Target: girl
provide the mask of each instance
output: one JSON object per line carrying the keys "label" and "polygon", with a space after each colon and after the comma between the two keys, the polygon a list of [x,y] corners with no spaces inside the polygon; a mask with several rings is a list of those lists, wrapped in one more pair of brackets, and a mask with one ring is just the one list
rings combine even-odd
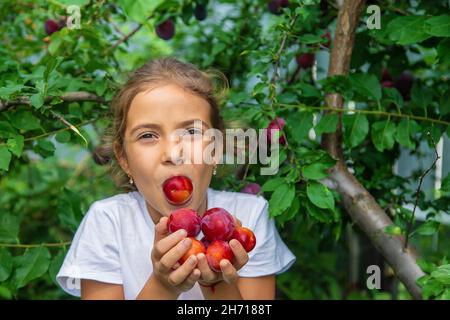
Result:
{"label": "girl", "polygon": [[[114,118],[111,141],[105,147],[114,160],[119,178],[128,182],[128,191],[93,203],[84,217],[77,231],[57,277],[58,284],[67,292],[85,299],[275,299],[275,275],[284,272],[294,263],[295,257],[282,241],[275,227],[274,221],[268,217],[268,203],[263,197],[235,192],[218,191],[209,187],[212,175],[216,172],[217,159],[211,164],[187,161],[174,152],[177,145],[172,133],[185,128],[189,139],[183,139],[183,144],[202,140],[206,129],[213,128],[224,131],[211,75],[197,69],[194,65],[181,62],[173,58],[161,58],[147,63],[135,72],[113,100]],[[182,206],[190,208],[202,215],[210,208],[221,207],[231,213],[245,226],[253,230],[257,240],[255,248],[248,254],[237,240],[231,240],[230,245],[235,257],[231,263],[224,258],[220,263],[221,273],[210,270],[205,254],[194,255],[180,266],[177,262],[191,246],[191,241],[183,230],[169,234],[167,224],[170,213],[179,207],[168,202],[162,190],[162,185],[169,177],[180,175],[190,178],[193,184],[192,198]],[[200,142],[201,147],[206,147],[206,143]]]}

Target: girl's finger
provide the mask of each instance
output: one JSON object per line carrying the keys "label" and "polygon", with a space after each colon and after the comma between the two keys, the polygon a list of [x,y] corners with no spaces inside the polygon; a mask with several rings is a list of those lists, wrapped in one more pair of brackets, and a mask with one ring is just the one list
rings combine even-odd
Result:
{"label": "girl's finger", "polygon": [[167,236],[168,232],[167,224],[168,220],[168,218],[166,217],[162,217],[156,225],[155,228],[155,232],[154,243],[156,243],[162,239]]}
{"label": "girl's finger", "polygon": [[197,268],[201,271],[201,276],[203,281],[211,282],[216,280],[217,278],[217,273],[216,273],[212,270],[210,268],[207,261],[206,255],[202,253],[198,253],[200,254],[197,254],[198,262]]}
{"label": "girl's finger", "polygon": [[192,244],[192,239],[186,238],[177,243],[174,247],[164,254],[157,263],[157,267],[159,272],[163,273],[167,273],[172,271],[172,270],[175,265],[180,259],[190,248]]}
{"label": "girl's finger", "polygon": [[186,281],[189,276],[196,266],[197,264],[197,260],[196,256],[193,255],[187,260],[178,268],[169,275],[168,280],[169,284],[173,286],[177,286]]}
{"label": "girl's finger", "polygon": [[187,279],[181,285],[181,286],[184,292],[192,288],[195,284],[200,278],[201,274],[201,272],[199,269],[195,268],[191,273]]}
{"label": "girl's finger", "polygon": [[222,271],[222,275],[225,282],[230,283],[234,283],[238,278],[239,277],[236,270],[232,264],[228,260],[224,259],[222,259],[220,263],[220,267]]}
{"label": "girl's finger", "polygon": [[229,243],[232,250],[234,254],[235,258],[234,267],[235,265],[236,270],[239,270],[248,262],[249,258],[247,253],[239,241],[232,239]]}
{"label": "girl's finger", "polygon": [[176,232],[169,235],[154,244],[153,254],[155,259],[158,260],[177,244],[184,238],[188,235],[187,234],[185,230],[181,229]]}

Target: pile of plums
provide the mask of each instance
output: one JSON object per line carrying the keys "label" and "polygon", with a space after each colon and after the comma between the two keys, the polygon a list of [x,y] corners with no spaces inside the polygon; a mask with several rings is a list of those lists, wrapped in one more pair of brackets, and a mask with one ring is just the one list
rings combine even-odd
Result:
{"label": "pile of plums", "polygon": [[[246,252],[250,252],[255,247],[256,241],[255,235],[250,229],[237,225],[231,214],[224,209],[216,207],[206,211],[201,218],[196,211],[186,208],[181,208],[172,212],[169,218],[168,225],[169,232],[172,233],[180,229],[186,230],[187,236],[191,238],[192,242],[192,246],[179,261],[180,264],[184,263],[191,255],[196,255],[203,252],[206,255],[208,263],[211,269],[217,272],[221,272],[220,263],[221,259],[226,259],[232,262],[234,257],[233,253],[229,245],[230,240],[235,239],[241,243]],[[201,230],[205,236],[200,241],[196,239]]]}
{"label": "pile of plums", "polygon": [[[170,233],[175,232],[180,229],[186,230],[187,236],[191,238],[192,242],[192,246],[180,260],[180,264],[184,263],[191,255],[196,255],[203,252],[206,255],[208,263],[212,270],[220,273],[220,260],[226,259],[232,262],[234,256],[229,244],[230,240],[235,239],[240,242],[246,251],[249,252],[255,247],[256,241],[255,235],[250,229],[237,225],[232,215],[224,209],[216,207],[207,210],[201,218],[196,211],[188,208],[180,208],[172,212],[169,218],[168,225],[168,229]],[[162,188],[167,201],[172,205],[181,206],[189,201],[192,198],[193,186],[192,182],[187,176],[177,175],[168,179],[163,183]],[[200,241],[196,239],[201,230],[205,236]]]}

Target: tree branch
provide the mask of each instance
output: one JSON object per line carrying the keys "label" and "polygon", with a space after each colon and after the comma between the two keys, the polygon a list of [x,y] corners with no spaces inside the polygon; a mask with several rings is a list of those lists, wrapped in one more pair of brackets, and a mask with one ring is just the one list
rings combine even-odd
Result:
{"label": "tree branch", "polygon": [[[330,171],[330,177],[336,184],[336,190],[341,195],[344,208],[351,217],[368,236],[373,244],[395,271],[398,277],[413,297],[421,300],[421,290],[415,281],[424,274],[417,264],[415,259],[409,250],[404,250],[403,245],[404,238],[386,234],[384,230],[387,226],[392,225],[392,221],[372,196],[348,170],[345,164],[342,149],[342,113],[339,113],[339,123],[337,129],[334,133],[322,135],[322,147],[338,160],[337,165]],[[345,0],[339,10],[334,41],[331,53],[328,76],[348,75],[351,57],[353,49],[356,30],[364,4],[364,0]],[[343,99],[341,95],[335,93],[326,95],[326,105],[335,108],[343,108]]]}
{"label": "tree branch", "polygon": [[[144,25],[143,23],[142,23],[138,25],[131,31],[116,42],[114,43],[110,49],[112,50],[119,46],[121,44],[126,41],[141,29]],[[147,20],[151,18],[153,16],[149,16],[147,19]]]}
{"label": "tree branch", "polygon": [[405,241],[404,248],[406,249],[408,246],[408,242],[411,235],[412,229],[414,225],[415,217],[415,213],[419,200],[420,191],[422,186],[423,180],[425,177],[435,166],[440,157],[437,151],[436,144],[433,138],[430,133],[431,132],[427,132],[427,134],[432,142],[435,154],[435,158],[433,162],[429,168],[421,174],[420,179],[419,177],[419,182],[415,195],[415,201],[412,213],[410,219],[408,223],[407,230],[405,234]]}
{"label": "tree branch", "polygon": [[[65,93],[61,96],[58,97],[66,102],[76,102],[89,101],[102,103],[105,102],[105,99],[93,93],[82,91],[76,92],[69,92]],[[23,96],[11,101],[0,101],[0,112],[4,111],[11,107],[18,105],[31,105],[29,97]],[[44,99],[46,103],[50,102],[54,97],[49,96]]]}

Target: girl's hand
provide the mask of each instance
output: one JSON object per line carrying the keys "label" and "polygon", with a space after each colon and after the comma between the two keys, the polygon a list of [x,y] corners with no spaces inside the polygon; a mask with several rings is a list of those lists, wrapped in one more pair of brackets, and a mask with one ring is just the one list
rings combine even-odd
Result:
{"label": "girl's hand", "polygon": [[[239,241],[232,239],[229,243],[234,255],[234,264],[223,258],[220,262],[221,273],[215,272],[209,267],[206,256],[203,253],[197,254],[198,264],[198,268],[201,272],[201,276],[198,282],[202,285],[206,286],[214,284],[219,282],[223,280],[228,283],[235,283],[239,277],[237,271],[241,269],[249,260],[247,253]],[[241,226],[241,222],[235,218],[236,225]]]}
{"label": "girl's hand", "polygon": [[153,276],[165,287],[169,290],[178,294],[191,289],[200,277],[200,270],[196,268],[197,262],[197,258],[192,256],[180,266],[177,261],[190,249],[192,242],[189,238],[186,238],[186,230],[180,230],[172,234],[168,234],[167,224],[168,218],[163,216],[155,228],[155,236],[153,248],[151,253],[151,257],[153,266]]}

